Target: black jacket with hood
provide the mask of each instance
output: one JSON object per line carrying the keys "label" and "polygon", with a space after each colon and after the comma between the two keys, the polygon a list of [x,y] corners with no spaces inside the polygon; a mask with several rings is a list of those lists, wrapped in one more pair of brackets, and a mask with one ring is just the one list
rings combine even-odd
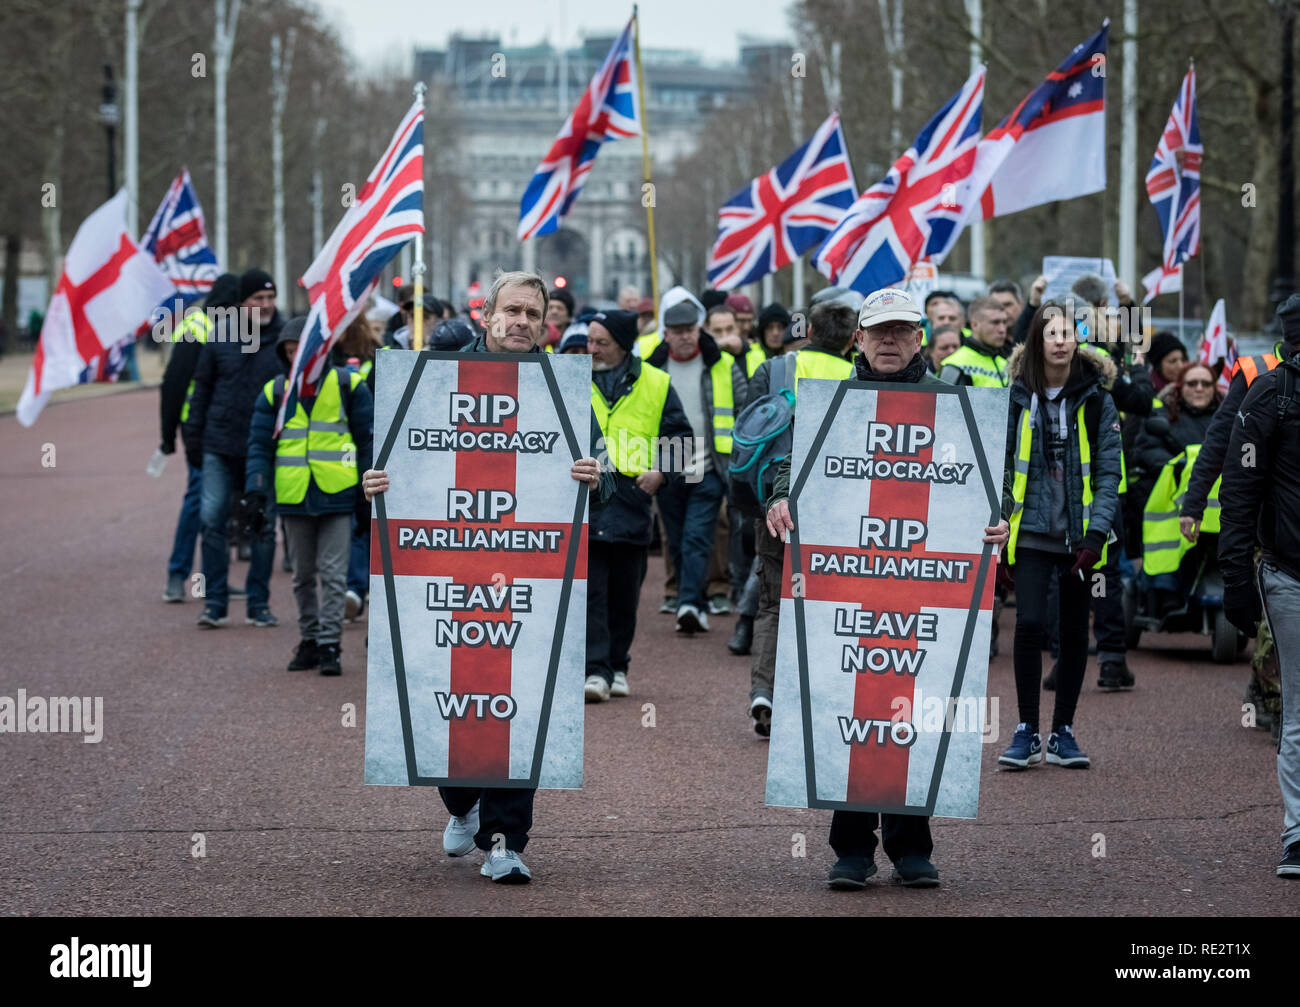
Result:
{"label": "black jacket with hood", "polygon": [[233,331],[239,326],[235,316],[225,319],[203,347],[194,376],[195,387],[184,431],[188,452],[197,444],[201,452],[244,458],[247,450],[250,423],[257,398],[267,381],[282,373],[276,346],[285,319],[277,310],[271,321],[259,327],[255,339]]}
{"label": "black jacket with hood", "polygon": [[[190,383],[194,376],[204,343],[188,339],[173,342],[160,390],[161,445],[165,454],[174,453],[176,436]],[[216,278],[203,304],[203,310],[232,307],[239,302],[239,275],[227,273]]]}
{"label": "black jacket with hood", "polygon": [[[1121,433],[1117,410],[1105,386],[1115,379],[1116,367],[1110,356],[1084,344],[1076,352],[1076,362],[1061,393],[1068,431],[1064,440],[1067,518],[1066,549],[1073,554],[1084,546],[1100,554],[1110,538],[1119,512],[1118,488],[1121,476]],[[1043,423],[1035,426],[1020,532],[1051,533],[1055,506]],[[1023,413],[1031,407],[1033,394],[1022,378],[1026,349],[1024,345],[1015,348],[1007,364],[1011,383],[1006,449],[1006,473],[1013,473],[1016,459],[1016,437]],[[1083,528],[1082,501],[1083,483],[1078,430],[1078,409],[1085,405],[1085,421],[1090,413],[1098,417],[1095,430],[1089,425],[1088,432],[1091,455],[1091,481],[1093,497],[1087,533]],[[1059,400],[1038,403],[1038,409],[1061,409]],[[1013,501],[1004,497],[1003,518],[1010,518]]]}
{"label": "black jacket with hood", "polygon": [[1254,380],[1232,424],[1220,491],[1220,514],[1219,561],[1224,583],[1229,589],[1242,590],[1249,588],[1254,574],[1254,549],[1257,542],[1263,547],[1265,559],[1300,581],[1300,401],[1291,401],[1284,420],[1279,417],[1279,387],[1284,367],[1293,375],[1293,395],[1300,395],[1300,353],[1285,363]]}

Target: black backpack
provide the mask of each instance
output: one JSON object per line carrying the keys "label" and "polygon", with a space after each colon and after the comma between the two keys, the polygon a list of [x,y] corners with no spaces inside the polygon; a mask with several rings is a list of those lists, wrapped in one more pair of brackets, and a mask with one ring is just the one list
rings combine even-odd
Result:
{"label": "black backpack", "polygon": [[747,404],[736,419],[733,427],[729,471],[732,504],[748,517],[759,518],[765,516],[779,464],[791,455],[795,406],[795,354],[789,353],[772,360],[769,366],[769,387],[776,390]]}

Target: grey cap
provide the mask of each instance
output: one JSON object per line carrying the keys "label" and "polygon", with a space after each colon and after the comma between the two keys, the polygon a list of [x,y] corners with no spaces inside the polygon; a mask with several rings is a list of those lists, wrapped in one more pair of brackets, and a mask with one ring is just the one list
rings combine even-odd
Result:
{"label": "grey cap", "polygon": [[669,307],[663,314],[663,323],[665,327],[689,325],[696,325],[699,321],[699,314],[697,306],[692,301],[684,300]]}

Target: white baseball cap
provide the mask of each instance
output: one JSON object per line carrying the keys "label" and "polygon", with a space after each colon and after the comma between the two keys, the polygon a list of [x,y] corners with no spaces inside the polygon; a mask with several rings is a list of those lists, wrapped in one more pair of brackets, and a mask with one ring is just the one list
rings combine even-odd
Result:
{"label": "white baseball cap", "polygon": [[885,288],[876,291],[867,296],[859,312],[858,323],[859,328],[865,328],[890,322],[900,321],[921,324],[924,317],[921,310],[907,291],[899,288]]}

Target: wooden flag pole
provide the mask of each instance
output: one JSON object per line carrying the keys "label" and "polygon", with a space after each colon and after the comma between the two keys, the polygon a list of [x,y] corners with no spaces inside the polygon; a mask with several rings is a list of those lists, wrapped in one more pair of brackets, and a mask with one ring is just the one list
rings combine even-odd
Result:
{"label": "wooden flag pole", "polygon": [[[654,206],[655,198],[653,184],[651,180],[651,165],[648,147],[648,116],[646,106],[644,76],[642,68],[639,40],[639,18],[638,7],[634,3],[633,12],[634,34],[634,55],[638,84],[640,123],[643,153],[643,183],[648,189],[643,187],[642,201],[646,209],[648,244],[652,298],[657,308],[659,301],[654,219]],[[601,249],[595,249],[594,254],[601,255]]]}
{"label": "wooden flag pole", "polygon": [[[421,231],[415,235],[415,253],[412,271],[414,281],[412,325],[412,348],[417,351],[423,350],[423,300],[424,288],[423,279],[425,270],[423,242],[425,233]],[[426,85],[421,80],[413,86],[416,99],[423,111]]]}

